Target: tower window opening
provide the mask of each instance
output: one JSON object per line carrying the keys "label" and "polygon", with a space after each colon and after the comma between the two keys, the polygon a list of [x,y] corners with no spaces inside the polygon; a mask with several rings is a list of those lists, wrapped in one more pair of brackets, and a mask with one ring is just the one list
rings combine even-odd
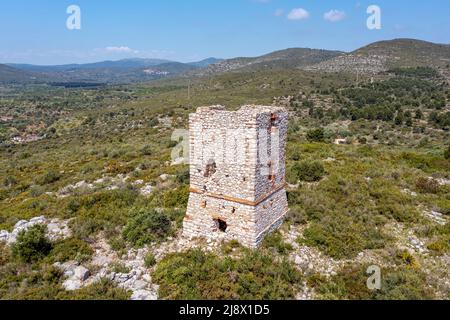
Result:
{"label": "tower window opening", "polygon": [[215,175],[217,167],[215,161],[211,160],[210,160],[206,166],[205,170],[204,177],[211,177],[214,173]]}

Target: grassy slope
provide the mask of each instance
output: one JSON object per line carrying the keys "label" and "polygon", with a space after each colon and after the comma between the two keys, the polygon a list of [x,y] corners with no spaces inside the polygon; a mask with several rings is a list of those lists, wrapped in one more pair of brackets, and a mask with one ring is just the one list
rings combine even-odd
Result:
{"label": "grassy slope", "polygon": [[[128,86],[98,90],[59,91],[48,92],[48,88],[34,89],[19,111],[13,105],[8,109],[10,113],[20,112],[24,123],[32,123],[37,112],[51,108],[46,103],[48,94],[57,100],[63,112],[51,119],[56,132],[46,139],[25,145],[2,147],[0,151],[0,229],[10,228],[20,219],[41,215],[75,219],[73,225],[76,235],[82,238],[91,236],[103,229],[112,238],[120,237],[115,226],[124,226],[137,209],[150,207],[165,207],[169,210],[185,205],[186,181],[174,180],[163,186],[159,181],[158,176],[166,172],[182,178],[185,166],[168,166],[172,144],[169,139],[173,129],[154,129],[156,117],[173,116],[173,128],[186,128],[187,115],[200,105],[223,104],[233,109],[245,103],[271,104],[273,97],[349,86],[352,81],[345,76],[321,75],[299,71],[260,72],[227,74],[208,79],[195,80],[191,85],[191,100],[187,96],[187,80],[177,79],[144,85]],[[388,136],[398,135],[396,143],[388,145],[388,139],[371,147],[354,145],[337,146],[326,143],[308,143],[305,138],[305,130],[325,124],[329,130],[333,130],[333,121],[324,122],[308,117],[297,111],[291,126],[288,147],[288,167],[298,160],[296,154],[303,160],[322,160],[327,174],[321,182],[290,191],[290,205],[293,210],[293,223],[306,223],[305,239],[298,239],[336,258],[352,258],[363,249],[390,248],[396,241],[383,231],[386,225],[401,222],[419,234],[425,233],[434,226],[421,215],[422,209],[449,210],[448,188],[443,188],[436,194],[422,193],[416,186],[417,178],[434,175],[448,178],[449,162],[442,157],[447,135],[437,134],[433,144],[418,145],[418,140],[411,141],[404,138],[409,129],[395,127],[378,122]],[[131,181],[141,179],[157,186],[156,194],[149,199],[141,198],[127,183],[117,191],[86,192],[59,199],[43,192],[55,192],[67,185],[84,180],[91,182],[106,174],[113,177],[120,173],[131,174]],[[357,121],[348,129],[352,135],[371,135],[372,131],[365,121]],[[444,239],[447,235],[438,232],[426,237],[429,244]],[[322,292],[329,292],[329,282],[320,280],[313,283]],[[344,274],[334,283],[350,290]],[[170,282],[171,272],[159,276],[162,283]],[[402,193],[403,188],[418,192],[417,197]],[[36,109],[36,98],[40,95],[42,106]],[[172,218],[179,221],[180,216],[174,213]],[[337,161],[326,162],[327,157]],[[144,169],[135,172],[136,166]],[[420,273],[420,267],[412,272]]]}

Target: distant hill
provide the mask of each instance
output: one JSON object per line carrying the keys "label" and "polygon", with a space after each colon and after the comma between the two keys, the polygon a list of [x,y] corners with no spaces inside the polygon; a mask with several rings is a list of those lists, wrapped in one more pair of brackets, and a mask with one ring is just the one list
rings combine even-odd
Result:
{"label": "distant hill", "polygon": [[374,43],[349,53],[321,63],[316,65],[307,67],[306,69],[332,72],[351,72],[370,73],[375,74],[396,67],[408,67],[427,66],[439,69],[450,63],[450,45],[438,44],[419,40],[409,39],[396,39],[394,40],[382,41]]}
{"label": "distant hill", "polygon": [[218,63],[224,60],[225,59],[219,59],[211,57],[197,62],[192,62],[187,64],[196,67],[202,68],[207,67],[210,65]]}
{"label": "distant hill", "polygon": [[[96,83],[113,83],[111,84],[139,82],[155,80],[169,76],[173,76],[196,69],[205,67],[222,60],[214,58],[209,58],[201,61],[189,63],[183,63],[159,59],[153,59],[134,58],[115,61],[104,61],[95,63],[79,64],[73,64],[49,66],[45,66],[25,64],[9,64],[4,66],[24,75],[32,73],[37,81],[44,79],[47,81],[51,80],[59,83],[70,82],[81,83],[79,82]],[[3,76],[4,82],[8,82],[11,77]],[[26,77],[17,77],[19,82]]]}
{"label": "distant hill", "polygon": [[0,83],[5,84],[15,84],[26,83],[39,82],[40,79],[44,79],[48,80],[48,78],[42,75],[24,71],[2,64],[0,64]]}
{"label": "distant hill", "polygon": [[251,71],[263,69],[277,69],[296,68],[316,64],[333,58],[342,55],[344,52],[302,48],[292,48],[274,52],[258,57],[243,57],[224,60],[211,65],[204,70],[199,70],[198,73],[203,74],[207,74],[222,73],[232,71]]}
{"label": "distant hill", "polygon": [[45,66],[25,64],[7,64],[7,65],[20,70],[36,72],[59,72],[72,70],[85,69],[105,69],[109,68],[114,69],[122,69],[141,68],[146,67],[153,66],[165,63],[170,62],[169,60],[155,59],[132,58],[130,59],[125,59],[114,61],[103,61],[94,63],[78,64],[69,64],[63,65]]}

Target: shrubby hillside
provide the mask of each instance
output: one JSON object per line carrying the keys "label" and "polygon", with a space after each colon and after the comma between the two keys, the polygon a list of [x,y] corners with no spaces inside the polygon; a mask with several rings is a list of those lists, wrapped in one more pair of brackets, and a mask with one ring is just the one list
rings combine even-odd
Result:
{"label": "shrubby hillside", "polygon": [[[419,67],[406,63],[392,66],[370,75],[291,68],[282,64],[274,68],[243,69],[191,78],[177,77],[147,83],[74,88],[46,85],[0,86],[0,295],[0,299],[310,299],[449,299],[450,136],[450,110],[449,65]],[[285,106],[290,113],[287,153],[287,175],[290,215],[280,230],[267,238],[260,250],[247,250],[235,242],[215,243],[198,240],[190,242],[180,237],[180,229],[187,202],[189,179],[188,167],[171,159],[171,151],[178,142],[170,140],[174,129],[187,128],[188,114],[201,105],[222,104],[233,110],[244,104],[273,104]],[[380,266],[382,273],[382,288],[377,291],[368,290],[366,269],[372,265]]]}

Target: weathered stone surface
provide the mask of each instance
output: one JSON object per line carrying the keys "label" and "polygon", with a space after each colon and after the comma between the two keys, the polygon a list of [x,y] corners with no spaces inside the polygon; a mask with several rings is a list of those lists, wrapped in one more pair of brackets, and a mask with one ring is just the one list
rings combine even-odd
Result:
{"label": "weathered stone surface", "polygon": [[140,193],[144,196],[148,196],[151,195],[154,189],[154,188],[151,184],[147,184],[145,185],[140,189]]}
{"label": "weathered stone surface", "polygon": [[62,285],[62,287],[68,291],[72,291],[80,289],[82,286],[82,282],[79,280],[69,279],[65,281],[64,281]]}
{"label": "weathered stone surface", "polygon": [[191,189],[187,211],[183,226],[183,234],[187,237],[203,237],[224,240],[238,239],[244,246],[257,247],[266,234],[278,228],[281,224],[288,209],[285,187],[285,148],[287,132],[288,115],[284,108],[261,106],[245,106],[235,112],[230,112],[219,106],[197,108],[197,112],[190,115],[190,179]]}
{"label": "weathered stone surface", "polygon": [[82,266],[79,266],[74,269],[74,273],[73,277],[76,279],[83,281],[85,281],[90,275],[90,271],[86,268]]}
{"label": "weathered stone surface", "polygon": [[138,290],[132,293],[131,300],[157,300],[157,295],[153,292],[155,291],[143,290]]}

